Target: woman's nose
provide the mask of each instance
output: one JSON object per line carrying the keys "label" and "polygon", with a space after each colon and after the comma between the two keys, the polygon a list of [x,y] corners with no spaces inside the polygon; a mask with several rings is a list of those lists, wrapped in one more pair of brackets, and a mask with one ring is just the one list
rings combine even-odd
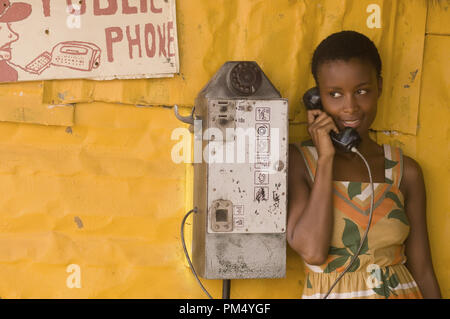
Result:
{"label": "woman's nose", "polygon": [[344,111],[351,114],[357,111],[359,107],[356,99],[355,96],[351,95],[349,95],[345,100]]}

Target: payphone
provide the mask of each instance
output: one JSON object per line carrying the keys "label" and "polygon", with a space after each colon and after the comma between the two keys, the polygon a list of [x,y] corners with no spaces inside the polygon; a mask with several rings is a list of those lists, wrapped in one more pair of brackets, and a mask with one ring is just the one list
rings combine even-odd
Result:
{"label": "payphone", "polygon": [[195,106],[190,124],[194,124],[194,153],[201,155],[201,160],[194,161],[194,205],[196,212],[193,217],[192,260],[196,272],[202,277],[208,279],[279,278],[286,275],[286,236],[288,141],[288,100],[284,99],[255,62],[247,61],[226,62],[201,91],[195,101]]}

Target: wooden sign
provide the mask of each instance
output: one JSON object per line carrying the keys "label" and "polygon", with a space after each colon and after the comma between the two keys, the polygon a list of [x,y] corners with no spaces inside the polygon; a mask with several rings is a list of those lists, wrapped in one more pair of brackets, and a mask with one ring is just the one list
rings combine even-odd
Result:
{"label": "wooden sign", "polygon": [[179,72],[175,0],[16,0],[0,0],[0,82],[8,82],[58,79],[83,78],[102,80],[117,79],[168,77]]}

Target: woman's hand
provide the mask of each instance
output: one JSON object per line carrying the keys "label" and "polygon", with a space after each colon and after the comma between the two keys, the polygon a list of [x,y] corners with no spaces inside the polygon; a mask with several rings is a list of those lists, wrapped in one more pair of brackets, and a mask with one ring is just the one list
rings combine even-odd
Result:
{"label": "woman's hand", "polygon": [[330,138],[329,134],[332,130],[339,134],[339,131],[334,122],[332,118],[327,113],[320,110],[308,110],[307,113],[308,127],[308,131],[317,149],[319,158],[325,158],[334,157],[335,149]]}

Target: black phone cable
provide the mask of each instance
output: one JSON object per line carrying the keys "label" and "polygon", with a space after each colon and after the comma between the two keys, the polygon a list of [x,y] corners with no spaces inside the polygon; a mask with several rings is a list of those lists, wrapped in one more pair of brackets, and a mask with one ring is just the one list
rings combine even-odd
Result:
{"label": "black phone cable", "polygon": [[191,261],[187,250],[186,247],[184,236],[184,226],[187,218],[190,214],[194,212],[197,213],[197,207],[196,207],[192,209],[184,216],[184,217],[181,224],[181,240],[184,252],[187,259],[190,267],[193,274],[200,286],[207,296],[211,299],[213,299],[214,298],[210,295],[201,282],[197,274]]}
{"label": "black phone cable", "polygon": [[369,174],[369,178],[371,189],[371,199],[370,206],[369,219],[367,227],[363,237],[360,243],[360,245],[357,251],[354,255],[348,266],[344,270],[338,277],[325,295],[323,299],[326,299],[338,282],[343,276],[350,268],[358,257],[366,239],[369,231],[372,220],[373,215],[374,197],[374,189],[370,167],[368,163],[362,154],[354,147],[350,150],[359,155],[364,162],[367,168]]}

